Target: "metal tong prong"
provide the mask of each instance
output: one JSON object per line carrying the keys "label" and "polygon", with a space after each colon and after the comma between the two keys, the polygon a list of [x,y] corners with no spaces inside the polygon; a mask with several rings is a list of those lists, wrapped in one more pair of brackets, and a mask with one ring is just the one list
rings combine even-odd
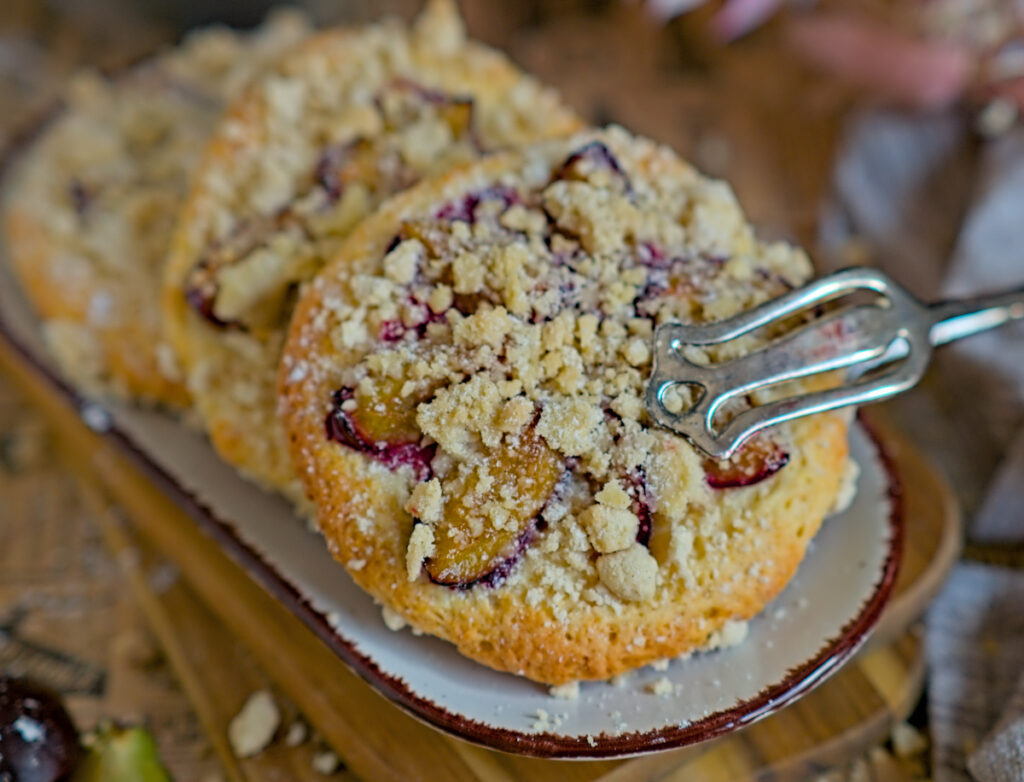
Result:
{"label": "metal tong prong", "polygon": [[[1024,290],[964,301],[925,306],[886,275],[874,269],[854,268],[840,271],[724,321],[708,325],[662,324],[655,333],[654,371],[648,385],[646,402],[649,414],[660,425],[684,436],[713,458],[729,458],[747,438],[768,427],[811,414],[878,401],[910,389],[922,378],[930,360],[932,347],[1024,317]],[[821,314],[761,348],[739,358],[712,364],[685,356],[687,346],[703,347],[721,344],[859,291],[876,293],[874,300]],[[715,420],[729,401],[775,385],[842,369],[848,370],[846,385],[781,399],[745,409],[719,428]],[[665,406],[669,389],[680,384],[699,388],[698,400],[689,409],[672,412]]]}

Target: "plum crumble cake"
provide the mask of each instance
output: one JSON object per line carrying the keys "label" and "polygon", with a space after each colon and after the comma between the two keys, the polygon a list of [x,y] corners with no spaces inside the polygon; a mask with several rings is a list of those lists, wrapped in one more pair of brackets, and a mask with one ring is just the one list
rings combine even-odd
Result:
{"label": "plum crumble cake", "polygon": [[[332,553],[373,597],[414,627],[448,640],[474,660],[549,684],[601,678],[700,647],[729,621],[752,617],[788,582],[839,491],[847,459],[847,417],[835,413],[804,419],[755,438],[730,462],[709,461],[683,439],[652,425],[643,406],[654,326],[668,320],[706,322],[730,316],[804,282],[812,271],[804,254],[785,244],[757,241],[726,184],[705,179],[667,149],[615,128],[527,146],[467,165],[394,197],[358,227],[300,297],[279,372],[280,409],[296,466]],[[720,347],[716,361],[753,346],[749,338]]]}
{"label": "plum crumble cake", "polygon": [[164,311],[171,341],[183,365],[198,410],[220,455],[252,479],[295,496],[299,494],[274,408],[276,371],[297,288],[315,273],[353,227],[387,197],[422,179],[494,150],[576,131],[580,123],[553,92],[519,71],[503,55],[465,38],[460,18],[450,1],[434,1],[412,27],[389,22],[361,29],[325,31],[283,60],[233,106],[210,142],[181,221],[165,278]]}
{"label": "plum crumble cake", "polygon": [[189,399],[171,349],[163,339],[159,308],[162,271],[178,211],[204,143],[226,103],[255,72],[309,34],[306,22],[297,14],[277,12],[256,32],[244,36],[216,27],[191,35],[182,45],[112,78],[89,72],[75,79],[62,107],[21,161],[7,196],[5,215],[12,264],[43,321],[45,334],[53,353],[72,380],[83,388],[176,407],[186,406]]}

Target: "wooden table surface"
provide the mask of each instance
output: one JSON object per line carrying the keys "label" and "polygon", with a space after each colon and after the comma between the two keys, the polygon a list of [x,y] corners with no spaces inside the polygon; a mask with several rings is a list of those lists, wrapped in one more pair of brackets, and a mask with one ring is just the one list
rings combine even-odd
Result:
{"label": "wooden table surface", "polygon": [[[772,28],[724,51],[701,34],[702,15],[659,28],[634,3],[564,0],[497,3],[465,0],[462,4],[471,33],[510,52],[515,59],[563,91],[570,103],[597,122],[615,121],[674,146],[707,172],[730,179],[749,214],[765,234],[792,237],[812,247],[819,203],[828,185],[831,160],[841,120],[852,99],[847,91],[802,67],[782,48]],[[21,646],[0,645],[0,670],[23,666],[52,678],[62,688],[77,719],[87,727],[103,717],[143,721],[151,728],[176,779],[203,781],[231,778],[201,728],[204,717],[185,694],[189,685],[173,675],[126,584],[141,576],[160,595],[181,588],[174,567],[147,555],[132,570],[111,556],[98,508],[54,456],[44,424],[0,375],[0,638],[18,638]],[[0,4],[0,139],[51,101],[65,75],[81,65],[111,66],[134,59],[179,33],[175,20],[166,17],[167,3],[152,4],[166,11],[164,18],[143,13],[144,2],[93,0],[87,4],[7,0]],[[292,750],[279,741],[259,763],[243,764],[249,779],[313,779],[311,757],[327,748],[315,738]],[[407,16],[417,4],[404,1],[335,3],[311,0],[305,4],[320,21],[368,18],[386,9]],[[239,643],[233,684],[250,691],[270,686],[267,678]],[[279,696],[286,726],[297,717],[294,707]],[[224,701],[213,705],[229,712],[241,705]]]}

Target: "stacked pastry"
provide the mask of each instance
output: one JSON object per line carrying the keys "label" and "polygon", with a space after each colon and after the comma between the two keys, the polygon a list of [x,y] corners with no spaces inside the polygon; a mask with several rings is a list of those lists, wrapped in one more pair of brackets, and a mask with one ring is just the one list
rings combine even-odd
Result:
{"label": "stacked pastry", "polygon": [[312,509],[330,551],[361,587],[415,628],[450,641],[475,661],[551,684],[602,678],[701,647],[729,621],[752,617],[789,581],[839,491],[847,461],[846,418],[822,414],[759,436],[728,463],[706,459],[684,440],[653,425],[642,403],[654,328],[663,321],[710,322],[737,313],[807,280],[812,268],[799,249],[757,241],[727,186],[703,177],[671,151],[619,128],[587,130],[554,92],[519,71],[502,55],[466,38],[455,9],[443,0],[431,4],[416,22],[321,32],[296,45],[301,26],[277,20],[249,37],[206,33],[112,81],[90,80],[28,154],[9,193],[6,220],[14,265],[39,312],[56,355],[75,382],[145,402],[193,408],[219,454],[248,477]]}

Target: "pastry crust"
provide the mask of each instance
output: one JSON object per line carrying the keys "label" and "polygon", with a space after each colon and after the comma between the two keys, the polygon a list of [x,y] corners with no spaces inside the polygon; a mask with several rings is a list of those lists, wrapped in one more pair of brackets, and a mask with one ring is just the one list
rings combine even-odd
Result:
{"label": "pastry crust", "polygon": [[193,35],[180,46],[111,79],[87,72],[75,79],[60,111],[21,160],[5,205],[5,224],[12,265],[41,318],[51,350],[74,383],[87,390],[180,408],[190,401],[172,350],[163,338],[159,304],[162,269],[180,205],[204,143],[225,104],[255,72],[308,35],[306,20],[293,13],[278,13],[250,36],[215,27]]}
{"label": "pastry crust", "polygon": [[285,60],[232,107],[210,143],[181,220],[164,280],[163,310],[169,336],[183,367],[198,411],[219,454],[253,480],[296,498],[299,493],[275,410],[276,370],[296,288],[312,276],[357,222],[387,196],[424,177],[491,150],[575,131],[581,124],[554,93],[524,74],[499,53],[465,38],[459,17],[450,1],[433,2],[413,27],[392,23],[321,33]]}
{"label": "pastry crust", "polygon": [[[450,641],[465,655],[489,666],[550,684],[606,678],[645,664],[700,648],[728,621],[751,618],[788,583],[837,495],[847,459],[847,423],[843,415],[827,414],[793,422],[775,433],[786,454],[762,460],[763,473],[730,478],[730,465],[709,464],[685,440],[651,425],[639,400],[651,368],[647,345],[654,322],[672,318],[699,322],[724,318],[806,280],[812,271],[804,254],[783,244],[762,244],[754,238],[727,186],[703,178],[670,151],[613,127],[500,155],[426,182],[394,198],[360,225],[300,298],[279,372],[280,409],[296,467],[331,552],[363,589],[415,628]],[[504,511],[521,513],[553,452],[567,471],[516,550],[490,576],[459,585],[436,583],[446,529],[496,495],[480,491],[458,506],[464,476],[490,473],[496,486],[516,471],[535,476],[505,498]],[[415,422],[427,437],[401,451],[375,448],[368,435],[408,427],[381,389],[400,388],[415,407]],[[409,295],[444,313],[425,325],[408,314]],[[476,541],[508,530],[479,512],[479,529],[461,533]],[[410,275],[402,256],[419,252],[416,272]],[[387,318],[399,305],[404,331]],[[525,254],[519,267],[510,260],[510,247]],[[448,283],[463,299],[436,293]],[[517,450],[532,449],[528,460],[509,459]],[[582,370],[582,380],[562,371],[569,365]],[[747,338],[732,350],[749,350],[755,343]]]}

